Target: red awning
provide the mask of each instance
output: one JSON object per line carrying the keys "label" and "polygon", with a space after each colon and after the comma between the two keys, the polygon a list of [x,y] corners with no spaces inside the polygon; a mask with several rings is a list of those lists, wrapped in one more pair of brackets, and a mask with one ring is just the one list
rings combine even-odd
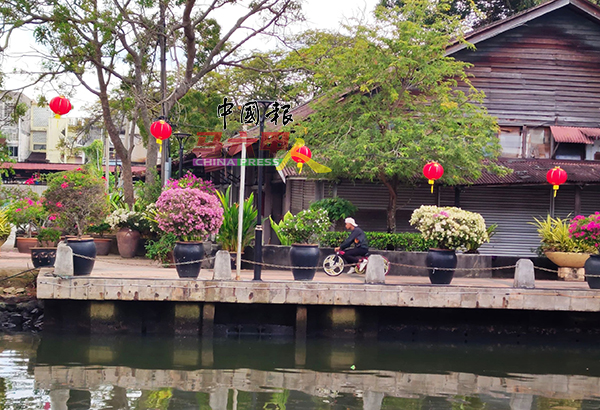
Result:
{"label": "red awning", "polygon": [[593,144],[596,139],[600,138],[600,129],[596,128],[588,128],[568,127],[550,126],[553,135],[556,142],[573,143]]}

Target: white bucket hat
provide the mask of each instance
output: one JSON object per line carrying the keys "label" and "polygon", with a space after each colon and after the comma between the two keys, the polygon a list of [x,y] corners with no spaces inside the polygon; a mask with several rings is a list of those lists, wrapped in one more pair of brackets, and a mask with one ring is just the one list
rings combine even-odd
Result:
{"label": "white bucket hat", "polygon": [[358,226],[354,219],[350,217],[349,217],[345,219],[345,223],[348,224],[350,224],[354,226],[355,227],[357,227]]}

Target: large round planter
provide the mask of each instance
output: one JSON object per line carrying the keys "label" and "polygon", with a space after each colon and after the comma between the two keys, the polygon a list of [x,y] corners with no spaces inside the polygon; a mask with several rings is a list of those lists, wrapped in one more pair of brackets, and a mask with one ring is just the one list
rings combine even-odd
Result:
{"label": "large round planter", "polygon": [[[74,275],[81,276],[89,275],[93,268],[95,262],[96,252],[96,247],[93,238],[85,238],[81,239],[71,238],[67,238],[67,245],[72,248],[74,254],[73,259]],[[76,255],[82,255],[80,256],[74,256]]]}
{"label": "large round planter", "polygon": [[590,255],[589,260],[588,258],[584,265],[585,271],[585,278],[588,284],[591,289],[600,289],[600,255],[593,254],[595,255]]}
{"label": "large round planter", "polygon": [[105,256],[109,254],[112,241],[112,239],[108,238],[94,238],[94,242],[96,246],[97,254],[101,256]]}
{"label": "large round planter", "polygon": [[545,256],[558,266],[560,267],[577,268],[583,268],[590,255],[586,253],[566,252],[545,252]]}
{"label": "large round planter", "polygon": [[177,273],[180,278],[197,278],[200,272],[201,266],[201,261],[204,256],[203,242],[176,242],[173,252],[174,260],[175,260]]}
{"label": "large round planter", "polygon": [[54,266],[55,261],[56,257],[57,247],[30,247],[31,252],[32,262],[35,268]]}
{"label": "large round planter", "polygon": [[426,259],[427,268],[434,268],[429,270],[429,276],[431,284],[450,284],[452,280],[457,263],[457,258],[455,250],[437,249],[429,249]]}
{"label": "large round planter", "polygon": [[139,232],[126,227],[122,227],[116,234],[117,240],[118,250],[121,257],[126,258],[133,258],[136,254],[137,249],[140,238],[140,234]]}
{"label": "large round planter", "polygon": [[[290,250],[290,258],[292,267],[301,267],[304,269],[292,268],[293,276],[295,280],[311,280],[315,277],[316,268],[318,265],[320,252],[318,246],[319,245],[293,244]],[[311,268],[313,269],[306,269]]]}
{"label": "large round planter", "polygon": [[38,243],[37,238],[16,237],[16,246],[18,250],[19,253],[30,253],[30,249],[33,247],[36,247]]}

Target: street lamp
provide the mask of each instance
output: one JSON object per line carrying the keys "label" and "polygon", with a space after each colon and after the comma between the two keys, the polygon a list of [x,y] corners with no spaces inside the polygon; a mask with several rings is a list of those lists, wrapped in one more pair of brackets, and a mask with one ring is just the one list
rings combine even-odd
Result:
{"label": "street lamp", "polygon": [[184,141],[185,142],[190,135],[192,134],[188,133],[173,133],[173,136],[177,139],[179,146],[179,166],[178,179],[182,179],[183,165]]}
{"label": "street lamp", "polygon": [[[254,259],[255,263],[254,268],[254,276],[253,280],[259,281],[261,280],[262,246],[263,233],[262,220],[262,196],[263,174],[263,166],[259,165],[258,168],[258,185],[257,200],[258,204],[257,209],[257,224],[255,230],[255,252]],[[258,164],[262,163],[261,159],[263,158],[262,151],[260,146],[261,140],[264,130],[265,115],[269,106],[276,101],[259,100],[255,103],[263,105],[263,110],[259,112],[260,118],[260,132],[258,146]],[[243,201],[242,197],[239,201]]]}

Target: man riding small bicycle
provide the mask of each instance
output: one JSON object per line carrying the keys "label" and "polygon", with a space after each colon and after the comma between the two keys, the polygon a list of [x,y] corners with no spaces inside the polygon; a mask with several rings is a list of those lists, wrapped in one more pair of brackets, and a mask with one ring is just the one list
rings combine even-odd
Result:
{"label": "man riding small bicycle", "polygon": [[[358,226],[354,219],[349,217],[344,220],[346,229],[350,230],[351,232],[349,236],[340,246],[335,249],[347,264],[358,264],[361,256],[365,256],[368,252],[368,242],[364,231],[360,228]],[[354,266],[351,266],[347,273],[350,273],[354,271]],[[366,264],[366,259],[363,259],[362,264]],[[348,249],[352,244],[354,244],[354,248]],[[360,270],[364,269],[364,266],[359,266]]]}

